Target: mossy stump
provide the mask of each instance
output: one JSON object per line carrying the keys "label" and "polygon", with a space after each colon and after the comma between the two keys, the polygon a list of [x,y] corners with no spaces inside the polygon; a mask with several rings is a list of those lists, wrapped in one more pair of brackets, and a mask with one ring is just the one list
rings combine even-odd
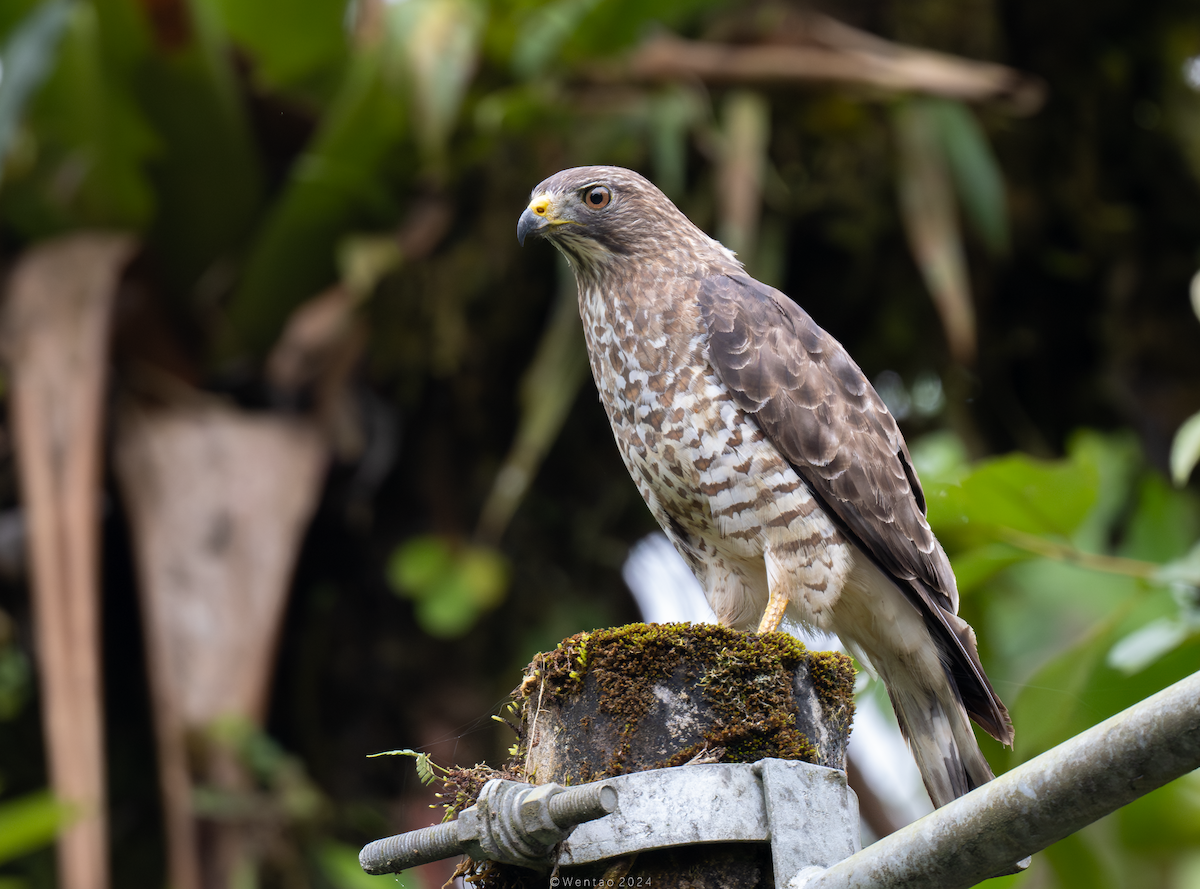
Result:
{"label": "mossy stump", "polygon": [[[713,625],[636,625],[578,634],[534,659],[518,692],[523,718],[521,751],[526,780],[536,783],[578,784],[624,773],[704,762],[751,763],[767,757],[797,760],[842,769],[852,720],[854,673],[850,659],[838,653],[811,652],[786,633],[748,634]],[[571,869],[578,878],[626,878],[625,885],[734,889],[775,886],[767,846],[730,844],[647,852],[601,866]]]}

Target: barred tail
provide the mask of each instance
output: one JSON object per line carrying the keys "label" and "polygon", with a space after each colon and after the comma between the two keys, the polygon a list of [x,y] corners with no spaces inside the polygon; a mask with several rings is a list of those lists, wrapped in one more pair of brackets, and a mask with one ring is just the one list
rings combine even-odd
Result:
{"label": "barred tail", "polygon": [[934,806],[940,807],[991,780],[994,776],[976,741],[965,709],[948,683],[941,689],[914,688],[911,683],[897,682],[891,677],[884,677],[900,728],[908,743]]}

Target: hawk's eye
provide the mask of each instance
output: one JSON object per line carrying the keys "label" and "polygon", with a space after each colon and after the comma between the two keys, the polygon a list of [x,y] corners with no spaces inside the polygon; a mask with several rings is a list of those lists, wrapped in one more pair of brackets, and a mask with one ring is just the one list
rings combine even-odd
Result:
{"label": "hawk's eye", "polygon": [[607,206],[611,200],[611,192],[607,187],[601,186],[597,186],[588,190],[584,198],[586,205],[593,209],[601,209]]}

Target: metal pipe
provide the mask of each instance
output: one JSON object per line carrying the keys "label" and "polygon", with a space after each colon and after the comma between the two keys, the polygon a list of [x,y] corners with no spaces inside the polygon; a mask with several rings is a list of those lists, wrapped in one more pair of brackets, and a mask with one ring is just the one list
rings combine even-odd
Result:
{"label": "metal pipe", "polygon": [[795,889],[964,889],[1011,868],[1017,861],[1048,846],[1147,793],[1200,767],[1200,675],[1199,671],[827,869],[806,868],[789,884],[787,875],[779,884]]}

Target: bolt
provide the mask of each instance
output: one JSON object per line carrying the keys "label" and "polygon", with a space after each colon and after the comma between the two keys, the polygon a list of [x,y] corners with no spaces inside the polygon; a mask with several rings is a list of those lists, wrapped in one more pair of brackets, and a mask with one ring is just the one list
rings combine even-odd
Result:
{"label": "bolt", "polygon": [[434,825],[418,830],[378,840],[367,845],[361,850],[359,858],[361,867],[369,874],[377,875],[398,872],[417,865],[454,856],[462,851],[455,822]]}
{"label": "bolt", "polygon": [[543,858],[580,823],[593,820],[615,811],[617,804],[617,791],[607,784],[589,784],[567,789],[553,784],[536,787],[494,778],[483,789],[478,803],[460,813],[457,821],[437,825],[379,840],[364,846],[359,857],[363,870],[374,875],[399,872],[407,868],[461,854],[530,867],[550,866]]}
{"label": "bolt", "polygon": [[600,783],[592,783],[565,790],[551,797],[549,801],[550,817],[557,826],[565,828],[599,818],[616,810],[617,804],[617,792],[611,785]]}

